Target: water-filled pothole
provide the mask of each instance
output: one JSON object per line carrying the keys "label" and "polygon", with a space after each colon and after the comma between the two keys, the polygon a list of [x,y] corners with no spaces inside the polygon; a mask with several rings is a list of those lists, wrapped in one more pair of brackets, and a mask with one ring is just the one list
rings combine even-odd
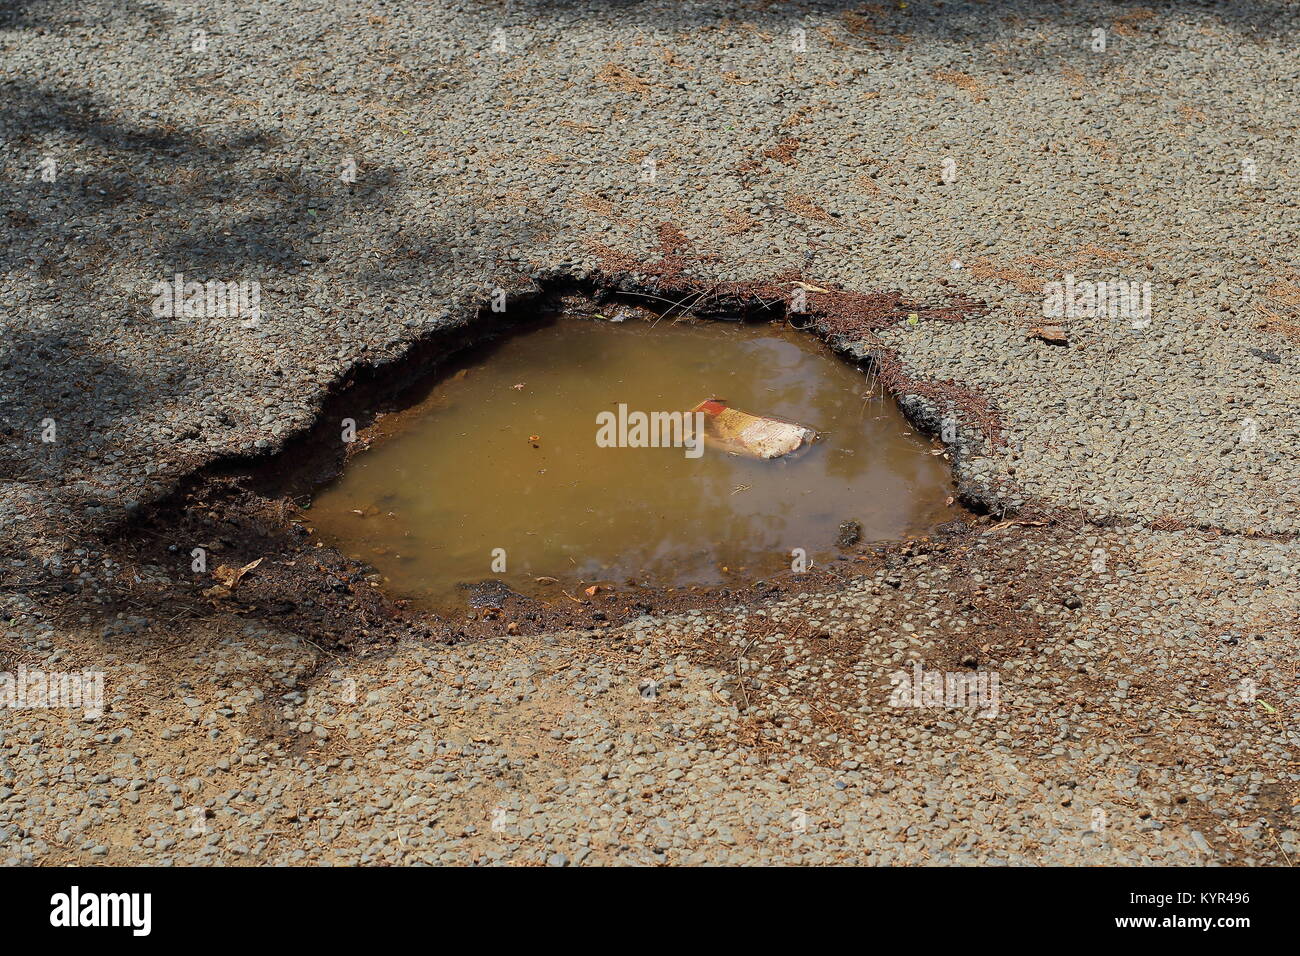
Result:
{"label": "water-filled pothole", "polygon": [[[316,494],[309,517],[318,535],[380,571],[396,593],[442,607],[459,604],[464,585],[494,578],[524,594],[558,596],[600,583],[669,587],[750,582],[805,562],[824,565],[835,560],[859,528],[861,542],[897,539],[953,517],[951,474],[939,448],[915,431],[863,371],[837,357],[823,342],[784,323],[607,321],[559,316],[462,356],[416,405],[382,420],[373,447],[353,457],[340,476]],[[697,452],[688,429],[685,447],[637,447],[639,435],[636,414],[684,412],[714,397],[747,412],[806,424],[817,431],[818,440],[791,457],[762,461],[707,447]]]}

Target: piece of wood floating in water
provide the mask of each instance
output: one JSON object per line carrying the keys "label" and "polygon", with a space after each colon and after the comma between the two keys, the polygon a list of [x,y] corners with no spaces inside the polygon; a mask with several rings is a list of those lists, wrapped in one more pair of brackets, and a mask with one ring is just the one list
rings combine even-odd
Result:
{"label": "piece of wood floating in water", "polygon": [[697,404],[691,411],[704,413],[704,436],[706,444],[728,453],[768,460],[788,455],[811,444],[817,437],[815,430],[799,424],[765,416],[757,416],[727,406],[724,400],[710,399]]}

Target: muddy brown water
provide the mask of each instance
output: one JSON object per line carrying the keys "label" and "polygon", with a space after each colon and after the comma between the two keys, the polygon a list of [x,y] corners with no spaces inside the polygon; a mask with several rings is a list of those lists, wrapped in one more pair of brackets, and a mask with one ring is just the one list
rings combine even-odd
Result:
{"label": "muddy brown water", "polygon": [[[914,431],[890,399],[873,390],[864,372],[836,356],[821,340],[781,323],[607,321],[564,316],[465,355],[415,406],[382,421],[374,447],[353,457],[341,475],[315,495],[309,518],[321,538],[381,571],[390,590],[433,607],[463,606],[467,584],[493,579],[525,594],[562,599],[596,582],[664,587],[747,583],[793,567],[799,548],[815,566],[836,560],[843,521],[859,523],[862,543],[895,539],[956,517],[950,469],[935,445]],[[598,441],[600,413],[686,411],[712,396],[753,414],[777,416],[815,428],[820,439],[798,456],[766,462],[688,447],[603,447]]]}

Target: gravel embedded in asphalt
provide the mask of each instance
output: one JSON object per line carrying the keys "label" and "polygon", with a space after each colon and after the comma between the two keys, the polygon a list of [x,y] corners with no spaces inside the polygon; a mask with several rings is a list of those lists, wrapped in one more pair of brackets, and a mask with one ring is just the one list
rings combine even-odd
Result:
{"label": "gravel embedded in asphalt", "polygon": [[[1296,859],[1296,530],[1300,530],[1298,186],[1294,162],[1300,11],[1282,3],[1053,7],[1017,2],[886,6],[680,3],[368,6],[286,3],[18,4],[0,14],[0,534],[1,669],[103,667],[113,708],[97,722],[39,710],[0,713],[0,858],[8,862],[737,862],[761,861],[1290,863]],[[1011,525],[981,534],[980,575],[1026,593],[1078,583],[1078,605],[1015,606],[1026,633],[955,615],[949,578],[928,579],[925,562],[769,613],[780,629],[748,646],[753,609],[649,619],[593,639],[574,632],[452,648],[404,645],[386,659],[323,660],[302,640],[230,614],[179,624],[128,611],[66,622],[27,581],[49,575],[92,595],[115,561],[104,532],[203,466],[232,455],[269,455],[312,424],[329,389],[441,327],[466,322],[496,287],[521,292],[539,275],[601,276],[611,261],[657,261],[663,222],[681,228],[690,275],[705,283],[785,275],[939,305],[958,295],[985,303],[962,322],[900,323],[879,334],[918,379],[963,383],[994,403],[1007,440],[957,462],[996,514],[1062,508],[1096,524],[1067,532]],[[998,718],[886,708],[887,675],[918,658],[959,672],[966,654],[1003,681]],[[260,282],[261,318],[155,315],[155,283],[186,279]],[[1151,315],[1044,317],[1044,298],[1065,279],[1150,283]],[[827,628],[829,650],[793,633],[800,620]],[[1030,331],[1059,324],[1063,347]],[[663,694],[647,701],[642,682],[663,680]]]}

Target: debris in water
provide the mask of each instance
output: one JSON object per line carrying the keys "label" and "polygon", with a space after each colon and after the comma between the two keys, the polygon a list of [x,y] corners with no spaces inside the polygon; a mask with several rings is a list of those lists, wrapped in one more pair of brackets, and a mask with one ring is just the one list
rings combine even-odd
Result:
{"label": "debris in water", "polygon": [[770,417],[758,416],[727,407],[724,400],[713,398],[700,403],[692,409],[692,413],[700,412],[704,414],[705,442],[731,454],[761,459],[771,459],[788,455],[809,444],[816,438],[816,432],[808,427]]}

